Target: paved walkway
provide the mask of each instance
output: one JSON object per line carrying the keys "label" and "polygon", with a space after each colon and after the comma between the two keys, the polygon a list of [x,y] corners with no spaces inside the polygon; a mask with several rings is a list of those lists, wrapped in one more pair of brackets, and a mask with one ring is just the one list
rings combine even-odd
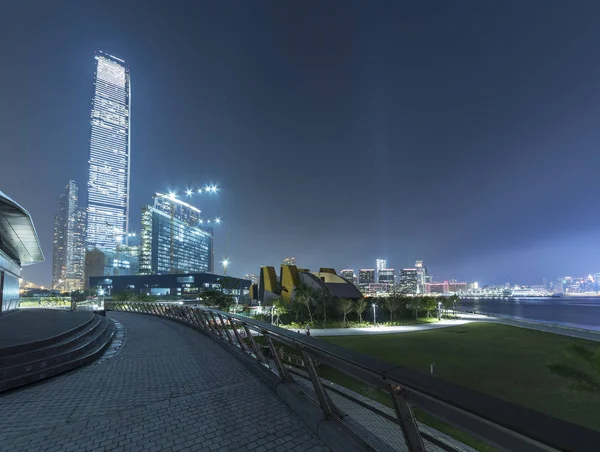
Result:
{"label": "paved walkway", "polygon": [[122,323],[125,329],[125,338],[122,348],[111,358],[59,377],[0,396],[0,448],[1,452],[18,451],[98,451],[121,450],[130,452],[141,451],[215,451],[239,450],[324,451],[326,447],[274,393],[232,355],[204,335],[173,321],[139,314],[109,313],[111,317]]}
{"label": "paved walkway", "polygon": [[[516,319],[492,317],[478,314],[460,313],[459,315],[460,319],[452,320],[446,319],[433,323],[426,323],[417,325],[397,326],[383,326],[363,328],[340,328],[318,329],[311,329],[311,335],[316,337],[323,336],[346,336],[365,335],[388,334],[423,331],[462,325],[467,323],[476,322],[488,322],[497,323],[540,331],[563,335],[594,341],[600,342],[600,333],[595,331],[589,330],[579,329],[530,321],[525,321]],[[305,329],[299,332],[304,333]]]}

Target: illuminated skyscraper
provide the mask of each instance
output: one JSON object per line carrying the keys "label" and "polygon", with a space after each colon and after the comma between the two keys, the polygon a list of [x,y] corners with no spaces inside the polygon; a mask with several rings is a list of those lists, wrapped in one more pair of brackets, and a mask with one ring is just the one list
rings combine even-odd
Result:
{"label": "illuminated skyscraper", "polygon": [[142,224],[140,258],[139,267],[141,273],[149,274],[213,272],[213,231],[208,221],[204,222],[200,216],[200,210],[172,196],[155,193],[153,206],[143,206],[142,211]]}
{"label": "illuminated skyscraper", "polygon": [[379,271],[387,268],[387,263],[386,259],[376,259],[376,269],[375,280],[378,281],[379,277]]}
{"label": "illuminated skyscraper", "polygon": [[96,57],[95,88],[91,114],[87,217],[87,248],[116,249],[116,244],[119,237],[126,239],[128,228],[130,181],[130,116],[131,94],[129,69],[122,60],[102,52],[97,52]]}
{"label": "illuminated skyscraper", "polygon": [[84,288],[84,268],[85,246],[84,236],[85,226],[85,211],[78,204],[78,185],[73,181],[69,181],[64,192],[59,196],[58,211],[55,217],[54,224],[53,258],[52,281],[52,288],[64,291],[78,290]]}
{"label": "illuminated skyscraper", "polygon": [[363,285],[375,283],[375,269],[360,269],[359,272],[359,285]]}

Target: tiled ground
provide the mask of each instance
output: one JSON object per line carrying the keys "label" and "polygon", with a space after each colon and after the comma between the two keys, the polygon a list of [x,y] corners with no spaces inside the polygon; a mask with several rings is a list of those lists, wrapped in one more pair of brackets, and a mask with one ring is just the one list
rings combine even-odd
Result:
{"label": "tiled ground", "polygon": [[105,361],[24,389],[0,396],[0,451],[55,451],[162,450],[171,451],[282,450],[327,450],[323,443],[301,423],[300,419],[253,374],[224,349],[200,333],[172,321],[139,314],[111,313],[125,328],[125,341],[119,352]]}

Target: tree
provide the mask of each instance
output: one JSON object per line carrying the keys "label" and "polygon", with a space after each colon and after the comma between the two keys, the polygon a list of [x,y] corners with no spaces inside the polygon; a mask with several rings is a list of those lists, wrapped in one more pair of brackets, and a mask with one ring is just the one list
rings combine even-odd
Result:
{"label": "tree", "polygon": [[448,312],[451,306],[453,305],[452,299],[453,298],[444,296],[441,301],[445,315],[448,316]]}
{"label": "tree", "polygon": [[302,283],[295,287],[294,292],[295,299],[302,303],[307,309],[309,317],[309,323],[314,321],[313,315],[311,309],[311,305],[313,302],[313,290],[307,285]]}
{"label": "tree", "polygon": [[287,313],[288,311],[288,305],[283,298],[284,297],[279,297],[273,301],[273,306],[275,317],[275,322],[273,322],[277,325],[281,324],[280,316]]}
{"label": "tree", "polygon": [[327,313],[328,309],[332,303],[333,299],[329,291],[323,290],[319,290],[314,292],[313,293],[313,298],[315,302],[318,312],[322,317],[323,322],[327,324]]}
{"label": "tree", "polygon": [[347,322],[347,315],[353,311],[354,309],[353,301],[349,299],[345,298],[341,298],[339,304],[339,309],[340,311],[343,315],[343,324],[345,325]]}
{"label": "tree", "polygon": [[422,310],[423,306],[423,302],[422,298],[418,297],[414,297],[411,301],[410,303],[411,309],[414,313],[414,316],[416,320],[418,317],[419,312]]}
{"label": "tree", "polygon": [[390,294],[388,297],[382,300],[385,308],[389,311],[390,315],[390,322],[393,322],[396,312],[401,308],[402,298],[397,294]]}
{"label": "tree", "polygon": [[432,317],[431,312],[435,311],[437,308],[437,302],[435,298],[431,296],[426,296],[428,297],[423,297],[423,308],[426,312],[427,313],[427,317]]}
{"label": "tree", "polygon": [[363,321],[362,317],[362,313],[364,312],[367,307],[367,302],[363,299],[365,298],[360,298],[354,305],[354,310],[357,314],[359,318],[360,323],[361,322]]}
{"label": "tree", "polygon": [[454,295],[450,297],[450,299],[452,303],[453,315],[456,316],[456,309],[460,307],[461,300],[459,296],[458,295]]}

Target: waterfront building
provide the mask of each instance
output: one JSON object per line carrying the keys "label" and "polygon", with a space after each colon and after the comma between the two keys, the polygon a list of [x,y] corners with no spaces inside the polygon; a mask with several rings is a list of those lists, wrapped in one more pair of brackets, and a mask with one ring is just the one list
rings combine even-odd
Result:
{"label": "waterfront building", "polygon": [[214,271],[213,231],[201,217],[200,210],[178,199],[174,196],[156,193],[153,198],[154,202],[152,206],[148,205],[142,208],[142,223],[140,261],[140,272],[144,274],[177,273],[197,273]]}
{"label": "waterfront building", "polygon": [[418,294],[418,275],[417,268],[405,268],[400,271],[398,287],[399,292],[403,294]]}
{"label": "waterfront building", "polygon": [[88,185],[87,222],[87,248],[115,249],[119,237],[126,237],[128,229],[130,185],[130,117],[131,99],[130,76],[129,69],[123,60],[103,52],[96,52],[95,88],[92,103]]}
{"label": "waterfront building", "polygon": [[359,285],[362,285],[375,283],[375,269],[370,268],[372,269],[360,269],[359,272],[358,281]]}
{"label": "waterfront building", "polygon": [[58,205],[58,211],[54,219],[53,244],[52,288],[64,293],[82,289],[84,285],[85,234],[85,222],[86,214],[84,209],[79,206],[79,188],[75,181],[69,181],[59,198]]}
{"label": "waterfront building", "polygon": [[0,314],[6,311],[18,308],[19,304],[19,281],[21,277],[22,267],[43,261],[44,258],[37,233],[30,215],[25,209],[14,200],[0,191]]}
{"label": "waterfront building", "polygon": [[449,285],[448,281],[443,281],[445,282],[436,282],[426,283],[425,286],[425,293],[432,294],[432,293],[443,294],[447,294],[449,291]]}
{"label": "waterfront building", "polygon": [[467,292],[468,290],[468,283],[466,282],[459,282],[455,280],[451,280],[448,284],[448,291],[452,293]]}

